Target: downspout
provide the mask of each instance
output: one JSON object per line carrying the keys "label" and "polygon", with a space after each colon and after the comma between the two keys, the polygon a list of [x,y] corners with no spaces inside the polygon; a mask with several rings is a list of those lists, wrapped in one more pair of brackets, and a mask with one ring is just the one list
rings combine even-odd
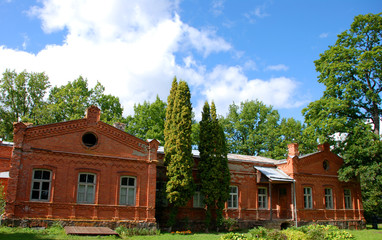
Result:
{"label": "downspout", "polygon": [[293,182],[293,192],[294,198],[293,196],[294,200],[293,198],[294,202],[293,200],[294,208],[294,213],[295,223],[295,227],[298,227],[297,217],[297,213],[296,198],[296,190],[295,179]]}
{"label": "downspout", "polygon": [[272,221],[272,213],[273,215],[272,210],[272,192],[271,183],[271,179],[269,179],[269,186],[270,200],[270,221]]}

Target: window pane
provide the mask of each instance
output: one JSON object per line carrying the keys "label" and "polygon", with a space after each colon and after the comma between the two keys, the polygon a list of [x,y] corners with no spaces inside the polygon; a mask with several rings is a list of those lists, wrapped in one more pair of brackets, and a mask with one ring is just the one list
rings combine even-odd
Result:
{"label": "window pane", "polygon": [[135,189],[131,188],[128,190],[128,204],[131,205],[135,205]]}
{"label": "window pane", "polygon": [[43,174],[42,179],[46,180],[50,180],[50,172],[48,171],[43,171]]}
{"label": "window pane", "polygon": [[35,170],[34,175],[34,179],[41,179],[42,175],[42,171],[40,170]]}
{"label": "window pane", "polygon": [[49,190],[49,186],[51,184],[48,182],[42,182],[42,190]]}
{"label": "window pane", "polygon": [[41,194],[41,199],[44,200],[48,200],[48,191],[42,191]]}
{"label": "window pane", "polygon": [[33,186],[32,189],[37,190],[39,190],[40,186],[40,182],[33,182]]}
{"label": "window pane", "polygon": [[127,186],[127,180],[129,180],[125,177],[124,176],[121,180],[121,185],[126,186]]}
{"label": "window pane", "polygon": [[39,199],[39,191],[32,191],[32,199]]}
{"label": "window pane", "polygon": [[135,179],[133,178],[129,178],[129,184],[127,185],[131,186],[135,186]]}
{"label": "window pane", "polygon": [[237,208],[237,195],[233,195],[233,208]]}
{"label": "window pane", "polygon": [[94,183],[94,175],[88,174],[87,177],[87,183]]}
{"label": "window pane", "polygon": [[79,181],[80,182],[86,183],[86,178],[87,174],[80,174]]}

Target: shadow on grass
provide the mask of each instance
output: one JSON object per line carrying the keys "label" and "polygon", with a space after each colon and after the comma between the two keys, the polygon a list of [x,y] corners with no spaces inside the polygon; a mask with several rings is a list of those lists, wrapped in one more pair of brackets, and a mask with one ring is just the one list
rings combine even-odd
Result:
{"label": "shadow on grass", "polygon": [[48,240],[54,240],[53,238],[49,238],[41,237],[41,234],[29,233],[0,233],[0,240],[24,240],[22,239],[29,240],[39,240],[43,239]]}

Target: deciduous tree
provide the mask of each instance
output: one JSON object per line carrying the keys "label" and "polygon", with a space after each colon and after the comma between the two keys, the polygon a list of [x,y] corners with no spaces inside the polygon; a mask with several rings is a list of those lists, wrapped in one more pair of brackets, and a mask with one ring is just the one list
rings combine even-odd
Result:
{"label": "deciduous tree", "polygon": [[159,140],[164,145],[164,125],[166,114],[166,103],[164,102],[157,96],[156,101],[152,103],[145,101],[141,104],[134,105],[134,116],[127,116],[127,132],[137,137],[144,139],[155,139]]}
{"label": "deciduous tree", "polygon": [[3,73],[3,77],[0,81],[0,138],[7,140],[13,140],[13,122],[21,121],[30,122],[34,124],[42,124],[47,122],[46,104],[44,100],[45,95],[50,85],[48,78],[44,73],[25,72],[17,73],[14,71],[7,70]]}
{"label": "deciduous tree", "polygon": [[[365,210],[382,212],[382,179],[378,176],[381,172],[381,157],[380,123],[382,111],[381,98],[382,84],[381,80],[382,68],[382,18],[381,13],[356,16],[350,28],[339,35],[336,43],[327,50],[315,61],[316,69],[319,73],[318,81],[324,84],[326,88],[321,99],[311,103],[303,111],[307,125],[306,131],[321,142],[331,142],[336,151],[344,157],[345,163],[339,173],[342,180],[348,180],[355,177],[360,177],[365,205]],[[336,142],[333,133],[346,133],[348,137],[343,141]],[[372,126],[365,125],[365,121],[372,121]]]}

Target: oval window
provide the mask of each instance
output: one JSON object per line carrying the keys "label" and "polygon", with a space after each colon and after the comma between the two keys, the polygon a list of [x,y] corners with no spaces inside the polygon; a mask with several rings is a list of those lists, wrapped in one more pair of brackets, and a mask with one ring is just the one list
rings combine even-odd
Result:
{"label": "oval window", "polygon": [[85,133],[82,137],[82,141],[84,145],[88,147],[92,147],[96,145],[98,141],[98,140],[97,136],[93,133],[87,132],[89,133]]}

